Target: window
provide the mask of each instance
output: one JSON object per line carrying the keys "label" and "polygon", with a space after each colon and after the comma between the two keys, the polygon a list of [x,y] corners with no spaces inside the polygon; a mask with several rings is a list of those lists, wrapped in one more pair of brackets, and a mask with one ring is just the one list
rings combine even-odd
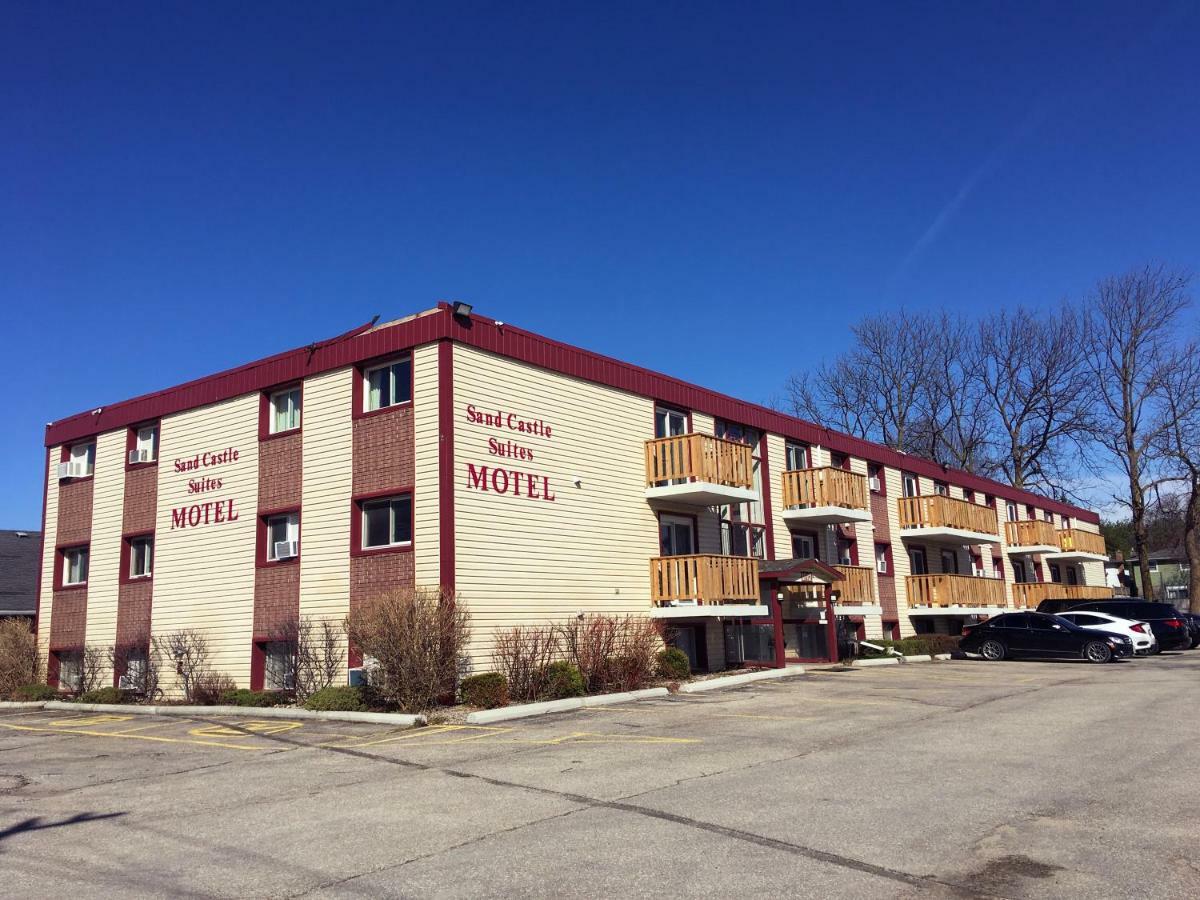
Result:
{"label": "window", "polygon": [[924,575],[928,574],[928,568],[924,549],[920,548],[910,548],[909,553],[911,574],[916,575]]}
{"label": "window", "polygon": [[1029,626],[1028,622],[1029,618],[1028,614],[1022,613],[1001,615],[992,621],[995,627],[1006,628],[1027,629]]}
{"label": "window", "polygon": [[1067,577],[1067,583],[1070,585],[1078,585],[1078,577],[1076,568],[1073,566],[1068,566],[1066,571]]}
{"label": "window", "polygon": [[789,471],[795,471],[810,468],[810,448],[804,444],[788,441],[785,446],[785,468]]}
{"label": "window", "polygon": [[[763,505],[760,500],[720,506],[719,513],[722,542],[722,552],[727,555],[765,558],[765,534]],[[718,419],[714,426],[716,437],[750,446],[751,452],[753,489],[756,496],[761,497],[761,435],[758,430]]]}
{"label": "window", "polygon": [[882,467],[875,464],[868,464],[868,481],[871,492],[882,494],[886,494],[886,488],[883,475]]}
{"label": "window", "polygon": [[153,550],[154,542],[152,537],[142,537],[129,540],[129,557],[130,561],[129,574],[130,579],[148,577],[152,576],[153,564]]}
{"label": "window", "polygon": [[677,556],[690,555],[696,552],[695,548],[693,520],[689,517],[662,515],[659,520],[660,540],[660,550],[662,556]]}
{"label": "window", "polygon": [[794,534],[792,536],[792,541],[793,557],[797,559],[813,559],[817,558],[816,540],[815,536],[807,534]]}
{"label": "window", "polygon": [[1012,566],[1013,566],[1014,580],[1017,583],[1024,583],[1027,581],[1025,564],[1021,561],[1013,561]]}
{"label": "window", "polygon": [[1149,571],[1154,572],[1158,572],[1158,562],[1154,560],[1150,560],[1148,565]]}
{"label": "window", "polygon": [[838,564],[848,566],[854,564],[855,547],[853,541],[839,536],[837,539],[837,544],[836,548],[837,552]]}
{"label": "window", "polygon": [[919,485],[917,477],[909,473],[903,473],[903,491],[904,497],[915,497],[919,495]]}
{"label": "window", "polygon": [[963,499],[968,502],[975,503],[975,498],[974,491],[968,488],[964,488],[963,493]]}
{"label": "window", "polygon": [[134,438],[134,445],[130,460],[131,463],[142,463],[153,462],[157,457],[158,433],[158,424],[153,424],[139,427],[136,431]]}
{"label": "window", "polygon": [[683,435],[688,433],[688,417],[686,413],[669,408],[657,407],[655,411],[655,438],[662,438]]}
{"label": "window", "polygon": [[1033,630],[1048,631],[1053,630],[1056,624],[1051,617],[1042,615],[1033,614],[1029,616],[1030,625]]}
{"label": "window", "polygon": [[406,495],[399,497],[368,501],[361,504],[363,518],[362,545],[364,549],[411,545],[412,538],[412,503],[411,496]]}
{"label": "window", "polygon": [[888,561],[888,545],[876,544],[875,547],[876,567],[877,573],[887,575],[889,570]]}
{"label": "window", "polygon": [[82,672],[82,653],[77,650],[74,651],[61,651],[57,654],[58,664],[58,688],[74,692],[81,690]]}
{"label": "window", "polygon": [[954,550],[944,549],[941,552],[941,560],[942,572],[945,574],[958,574],[958,555]]}
{"label": "window", "polygon": [[280,561],[298,556],[299,524],[299,513],[289,513],[266,517],[265,521],[266,531],[266,557],[268,561]]}
{"label": "window", "polygon": [[1061,568],[1056,564],[1052,563],[1049,565],[1051,581],[1055,583],[1061,583],[1062,579]]}
{"label": "window", "polygon": [[831,452],[830,455],[830,465],[832,468],[843,469],[848,469],[848,459],[845,455]]}
{"label": "window", "polygon": [[269,433],[275,434],[298,429],[301,423],[301,388],[297,386],[272,394],[270,398],[270,424]]}
{"label": "window", "polygon": [[63,554],[63,585],[78,585],[87,583],[88,574],[89,554],[88,547],[65,550]]}
{"label": "window", "polygon": [[406,358],[367,370],[365,376],[367,387],[366,410],[373,411],[410,402],[412,398],[411,358]]}
{"label": "window", "polygon": [[943,496],[949,496],[949,488],[947,483],[940,481],[934,481],[934,490],[936,494]]}
{"label": "window", "polygon": [[96,445],[94,441],[73,445],[70,449],[70,473],[72,477],[85,477],[93,474],[95,461]]}
{"label": "window", "polygon": [[1043,515],[1044,521],[1048,522],[1053,523],[1053,514],[1048,510],[1043,510]]}
{"label": "window", "polygon": [[264,669],[263,690],[272,691],[284,691],[293,690],[295,685],[294,675],[296,658],[295,644],[284,641],[263,643]]}
{"label": "window", "polygon": [[993,573],[992,577],[999,579],[1003,579],[1004,576],[1003,571],[1003,563],[1001,557],[993,557],[992,562],[992,569]]}
{"label": "window", "polygon": [[1019,517],[1018,509],[1016,504],[1012,502],[1006,502],[1006,509],[1007,521],[1014,522],[1018,521]]}

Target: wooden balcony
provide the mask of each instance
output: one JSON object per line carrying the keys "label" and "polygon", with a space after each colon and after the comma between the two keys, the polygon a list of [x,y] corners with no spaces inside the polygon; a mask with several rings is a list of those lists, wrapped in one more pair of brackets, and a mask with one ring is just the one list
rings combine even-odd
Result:
{"label": "wooden balcony", "polygon": [[878,606],[876,569],[869,566],[838,565],[834,567],[844,576],[844,581],[833,583],[833,590],[838,593],[837,605]]}
{"label": "wooden balcony", "polygon": [[902,538],[962,545],[999,543],[999,530],[995,509],[943,495],[930,495],[898,499],[898,510]]}
{"label": "wooden balcony", "polygon": [[1058,532],[1050,522],[1039,520],[1005,522],[1007,552],[1016,554],[1053,553],[1059,549],[1059,541]]}
{"label": "wooden balcony", "polygon": [[1107,587],[1063,584],[1050,582],[1037,582],[1035,583],[1018,583],[1013,585],[1013,593],[1014,605],[1018,608],[1035,609],[1042,600],[1051,599],[1074,600],[1082,601],[1111,599],[1113,595],[1112,589]]}
{"label": "wooden balcony", "polygon": [[788,521],[805,522],[815,524],[836,524],[871,520],[868,484],[865,476],[842,469],[827,466],[797,470],[782,472],[783,517]]}
{"label": "wooden balcony", "polygon": [[906,583],[909,607],[945,608],[950,607],[1004,607],[1006,603],[1004,581],[999,579],[950,574],[906,576]]}
{"label": "wooden balcony", "polygon": [[758,560],[754,558],[706,554],[651,558],[650,571],[653,602],[657,605],[682,602],[702,605],[733,603],[758,603],[760,598],[758,572]]}
{"label": "wooden balcony", "polygon": [[1062,529],[1057,534],[1058,551],[1052,555],[1055,559],[1090,561],[1105,561],[1107,557],[1105,542],[1102,535],[1077,529]]}
{"label": "wooden balcony", "polygon": [[710,506],[750,501],[759,499],[754,487],[752,450],[748,445],[701,434],[689,434],[651,440],[645,442],[646,498],[668,500],[702,506]]}

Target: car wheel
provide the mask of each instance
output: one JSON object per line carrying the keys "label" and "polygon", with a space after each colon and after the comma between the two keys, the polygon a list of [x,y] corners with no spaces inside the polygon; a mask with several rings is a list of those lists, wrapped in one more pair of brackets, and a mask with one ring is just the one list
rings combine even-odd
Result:
{"label": "car wheel", "polygon": [[1006,652],[1004,646],[999,641],[993,640],[986,640],[980,648],[980,653],[983,658],[988,661],[999,661],[1004,659]]}
{"label": "car wheel", "polygon": [[1111,661],[1113,655],[1111,650],[1108,645],[1100,641],[1088,642],[1084,649],[1084,656],[1089,662],[1096,663],[1106,663]]}

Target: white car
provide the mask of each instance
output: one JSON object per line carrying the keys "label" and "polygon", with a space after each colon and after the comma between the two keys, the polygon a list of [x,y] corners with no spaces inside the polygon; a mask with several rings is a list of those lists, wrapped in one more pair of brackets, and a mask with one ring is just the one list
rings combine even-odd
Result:
{"label": "white car", "polygon": [[1147,623],[1118,617],[1102,612],[1088,611],[1064,611],[1057,615],[1082,628],[1111,632],[1127,636],[1133,641],[1135,655],[1150,655],[1157,649],[1157,641]]}

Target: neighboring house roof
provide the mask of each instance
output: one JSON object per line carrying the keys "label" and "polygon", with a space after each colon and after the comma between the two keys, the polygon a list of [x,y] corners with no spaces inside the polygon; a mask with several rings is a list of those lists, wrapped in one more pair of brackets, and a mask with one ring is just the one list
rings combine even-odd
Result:
{"label": "neighboring house roof", "polygon": [[34,615],[36,610],[37,579],[41,556],[42,536],[40,532],[32,531],[0,530],[0,615]]}
{"label": "neighboring house roof", "polygon": [[[1186,564],[1187,558],[1185,554],[1176,549],[1171,548],[1169,549],[1151,550],[1148,555],[1149,560],[1157,562],[1175,562]],[[1137,565],[1138,561],[1138,557],[1134,556],[1125,560],[1126,564],[1133,565]]]}

